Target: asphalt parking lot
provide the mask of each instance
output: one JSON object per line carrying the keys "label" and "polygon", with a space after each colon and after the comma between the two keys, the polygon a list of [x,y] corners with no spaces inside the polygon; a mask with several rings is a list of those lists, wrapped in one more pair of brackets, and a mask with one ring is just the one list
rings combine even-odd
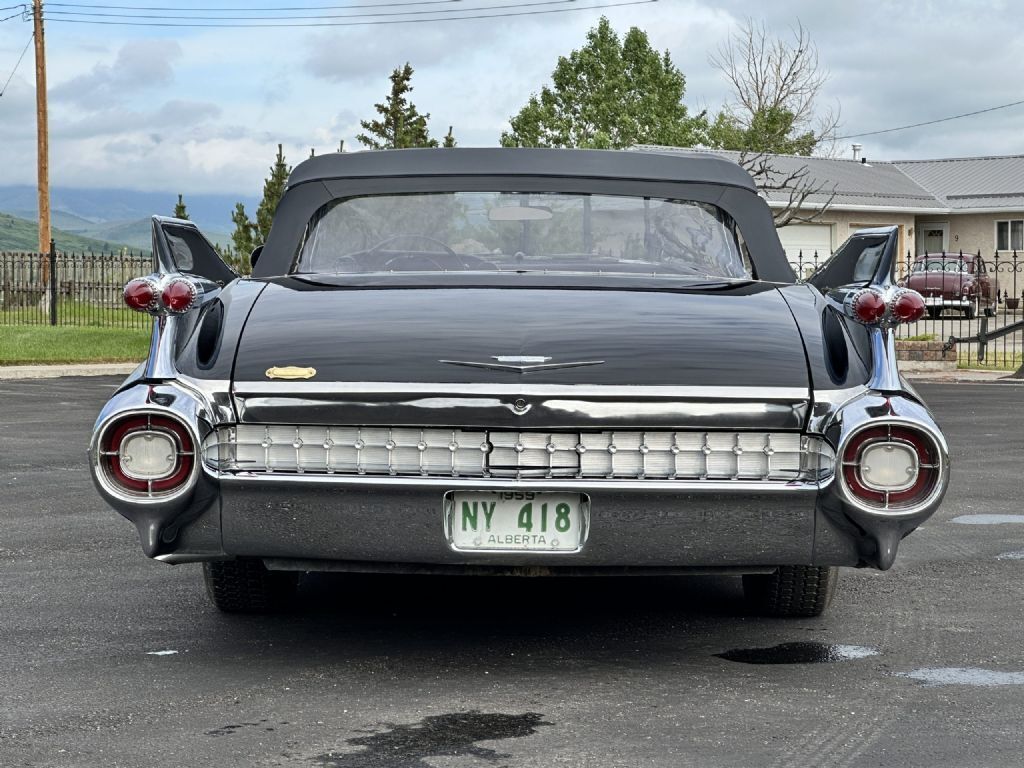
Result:
{"label": "asphalt parking lot", "polygon": [[1024,758],[1024,645],[1021,629],[1024,612],[1024,387],[1000,384],[919,385],[950,439],[953,485],[941,512],[905,542],[891,572],[846,571],[831,612],[823,619],[787,621],[743,618],[738,580],[719,578],[583,580],[463,580],[432,577],[317,577],[305,584],[299,613],[267,617],[220,616],[206,600],[197,566],[170,567],[143,558],[132,526],[104,506],[91,487],[83,455],[92,420],[116,378],[0,382],[0,766],[92,766],[270,766],[435,768],[595,766],[1018,766]]}

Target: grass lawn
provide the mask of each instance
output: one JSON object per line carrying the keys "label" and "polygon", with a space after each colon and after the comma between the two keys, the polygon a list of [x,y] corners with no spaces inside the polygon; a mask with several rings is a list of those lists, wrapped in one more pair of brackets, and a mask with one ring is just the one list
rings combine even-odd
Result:
{"label": "grass lawn", "polygon": [[958,369],[964,369],[1006,371],[1016,371],[1024,362],[1024,358],[1020,352],[998,350],[994,351],[990,348],[987,352],[985,360],[979,362],[976,357],[976,351],[972,350],[970,354],[961,351],[958,356]]}
{"label": "grass lawn", "polygon": [[150,334],[150,329],[32,325],[0,325],[0,365],[103,362],[141,362],[147,356]]}

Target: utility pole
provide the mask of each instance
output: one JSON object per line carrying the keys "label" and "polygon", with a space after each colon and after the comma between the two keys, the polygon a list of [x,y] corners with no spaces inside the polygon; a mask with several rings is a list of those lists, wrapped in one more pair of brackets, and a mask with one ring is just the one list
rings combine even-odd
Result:
{"label": "utility pole", "polygon": [[44,32],[43,23],[43,0],[33,0],[34,44],[36,71],[37,145],[37,172],[39,228],[39,253],[48,253],[50,249],[51,234],[49,180],[48,135],[47,93]]}

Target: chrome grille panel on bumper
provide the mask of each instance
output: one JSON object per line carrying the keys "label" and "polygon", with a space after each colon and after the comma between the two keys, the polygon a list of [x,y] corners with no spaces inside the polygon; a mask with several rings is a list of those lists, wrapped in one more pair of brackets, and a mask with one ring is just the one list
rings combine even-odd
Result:
{"label": "chrome grille panel on bumper", "polygon": [[430,477],[545,479],[747,480],[784,482],[822,479],[833,474],[835,458],[831,447],[821,439],[788,432],[618,431],[549,432],[504,430],[334,426],[239,425],[215,429],[203,444],[203,457],[208,467],[223,472]]}

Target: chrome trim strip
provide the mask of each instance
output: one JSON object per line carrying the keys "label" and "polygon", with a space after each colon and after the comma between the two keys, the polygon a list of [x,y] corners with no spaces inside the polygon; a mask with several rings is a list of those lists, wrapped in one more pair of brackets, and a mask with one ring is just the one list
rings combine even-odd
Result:
{"label": "chrome trim strip", "polygon": [[837,407],[841,406],[862,395],[871,390],[865,385],[858,385],[849,388],[833,390],[813,390],[813,396],[815,403],[825,403]]}
{"label": "chrome trim strip", "polygon": [[594,491],[663,491],[677,493],[699,492],[704,493],[739,493],[762,494],[787,493],[815,493],[831,484],[832,477],[815,482],[809,481],[782,482],[677,480],[673,481],[601,479],[571,480],[543,480],[504,478],[409,477],[342,475],[288,475],[273,473],[219,472],[204,464],[204,472],[228,485],[244,485],[254,482],[262,484],[294,484],[392,488],[401,487],[426,487],[450,489],[489,490],[560,490],[587,493]]}
{"label": "chrome trim strip", "polygon": [[883,392],[897,392],[904,391],[898,368],[895,346],[895,336],[892,328],[883,328],[876,326],[868,326],[872,363],[872,372],[868,384],[869,388]]}
{"label": "chrome trim strip", "polygon": [[634,397],[651,398],[718,400],[749,400],[763,402],[782,402],[805,401],[811,396],[808,387],[763,387],[653,386],[607,385],[517,384],[382,382],[303,382],[235,381],[231,391],[237,395],[289,395],[297,398],[307,394],[404,394],[417,393],[438,394],[501,395],[628,398]]}
{"label": "chrome trim strip", "polygon": [[437,362],[466,367],[525,373],[528,372],[553,370],[582,367],[604,364],[604,360],[560,363],[512,364],[499,362],[493,363],[449,360],[444,359]]}

